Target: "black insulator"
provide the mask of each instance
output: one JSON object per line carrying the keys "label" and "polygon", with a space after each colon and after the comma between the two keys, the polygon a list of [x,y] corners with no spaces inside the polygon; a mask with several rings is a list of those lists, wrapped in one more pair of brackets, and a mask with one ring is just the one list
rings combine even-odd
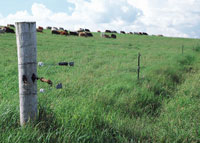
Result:
{"label": "black insulator", "polygon": [[69,62],[70,67],[71,66],[74,66],[74,62]]}
{"label": "black insulator", "polygon": [[59,62],[58,65],[63,66],[68,66],[68,62]]}

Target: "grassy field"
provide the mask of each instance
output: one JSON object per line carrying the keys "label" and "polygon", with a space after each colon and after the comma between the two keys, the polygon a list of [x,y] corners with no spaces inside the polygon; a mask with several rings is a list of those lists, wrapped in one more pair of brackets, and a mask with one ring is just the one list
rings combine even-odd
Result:
{"label": "grassy field", "polygon": [[[63,61],[75,61],[75,67],[65,67],[46,65],[42,67],[38,67],[38,76],[53,80],[54,85],[51,87],[44,83],[38,82],[38,118],[36,122],[25,127],[20,127],[19,122],[19,103],[17,53],[16,40],[15,34],[1,34],[0,39],[0,142],[5,143],[19,143],[38,142],[53,143],[57,142],[62,143],[81,142],[94,143],[156,142],[200,142],[200,45],[200,40],[195,39],[173,38],[149,36],[141,36],[117,34],[117,39],[107,39],[101,38],[99,33],[94,33],[94,37],[90,38],[67,36],[51,35],[49,30],[42,33],[38,33],[37,38],[38,60],[48,64],[56,64]],[[137,58],[139,51],[141,54],[141,76],[140,81],[137,81]],[[63,89],[56,89],[55,85],[59,83],[63,83]],[[44,89],[44,93],[39,92],[40,87]],[[184,48],[183,55],[181,48],[184,44]]]}

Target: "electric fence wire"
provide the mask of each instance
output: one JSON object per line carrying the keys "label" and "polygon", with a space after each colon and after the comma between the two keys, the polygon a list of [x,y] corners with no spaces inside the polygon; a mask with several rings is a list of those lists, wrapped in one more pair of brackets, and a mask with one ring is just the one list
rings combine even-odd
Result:
{"label": "electric fence wire", "polygon": [[[53,66],[66,66],[70,65],[68,66],[73,67],[74,66],[74,62],[60,62],[57,64],[52,64],[48,63],[38,62],[38,66],[40,67],[44,67],[47,66],[47,67],[44,72],[44,73],[48,73],[46,72]],[[56,89],[62,89],[63,86],[61,85],[63,84],[57,81],[54,81],[59,84],[56,84]],[[40,90],[41,93],[45,92],[45,91],[42,87]],[[49,90],[53,89],[51,88],[47,89]]]}

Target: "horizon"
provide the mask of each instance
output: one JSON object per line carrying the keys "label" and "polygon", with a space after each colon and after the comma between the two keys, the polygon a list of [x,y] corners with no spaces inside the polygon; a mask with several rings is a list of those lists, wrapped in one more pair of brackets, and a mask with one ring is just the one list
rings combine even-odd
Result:
{"label": "horizon", "polygon": [[[200,0],[182,0],[184,1],[172,0],[162,1],[154,0],[150,2],[147,0],[142,0],[138,2],[137,0],[120,0],[116,1],[112,0],[104,0],[100,1],[96,0],[62,0],[58,2],[54,0],[49,1],[47,0],[31,0],[27,1],[23,0],[15,1],[8,0],[2,2],[0,6],[1,10],[0,15],[0,25],[15,24],[15,22],[26,21],[35,21],[38,26],[43,26],[62,27],[68,30],[76,30],[80,28],[87,28],[95,32],[98,30],[103,31],[107,29],[112,30],[130,32],[146,32],[151,35],[156,35],[161,34],[167,37],[199,38],[200,38],[200,10],[197,8],[200,7]],[[5,7],[9,4],[9,8]]]}

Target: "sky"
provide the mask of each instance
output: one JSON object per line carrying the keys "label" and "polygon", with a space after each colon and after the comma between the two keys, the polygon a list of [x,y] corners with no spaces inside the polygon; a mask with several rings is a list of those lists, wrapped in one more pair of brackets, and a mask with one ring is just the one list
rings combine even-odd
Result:
{"label": "sky", "polygon": [[105,31],[106,29],[120,31],[122,30],[126,32],[146,32],[151,35],[161,34],[165,36],[174,37],[200,38],[200,0],[5,0],[1,1],[0,8],[0,25],[14,24],[15,22],[26,21],[36,21],[37,26],[51,26],[62,27],[68,30],[77,30],[80,28],[87,28],[93,31],[102,30],[100,31]]}

